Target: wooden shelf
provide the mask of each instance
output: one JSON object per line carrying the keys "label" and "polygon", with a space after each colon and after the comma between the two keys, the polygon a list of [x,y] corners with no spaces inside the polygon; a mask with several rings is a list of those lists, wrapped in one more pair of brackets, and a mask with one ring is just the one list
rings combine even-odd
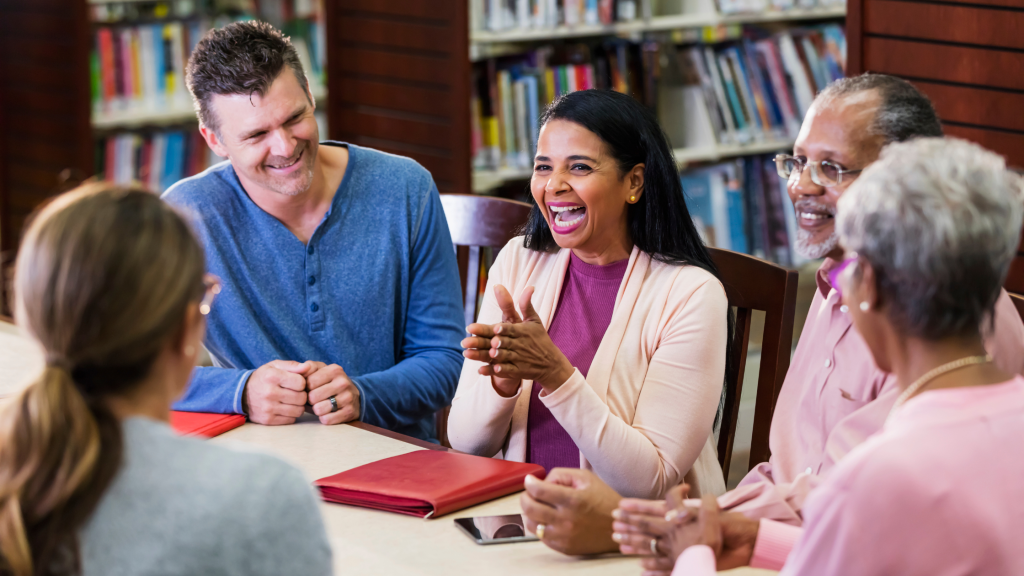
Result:
{"label": "wooden shelf", "polygon": [[550,28],[526,29],[513,29],[502,31],[475,30],[470,32],[470,40],[472,44],[513,43],[532,42],[591,36],[626,35],[647,32],[666,31],[732,24],[748,24],[770,22],[781,22],[845,17],[847,8],[843,5],[812,8],[797,8],[781,11],[771,11],[760,13],[721,14],[716,12],[686,14],[654,17],[647,21],[639,20],[608,25],[593,25],[561,26]]}
{"label": "wooden shelf", "polygon": [[[763,154],[781,150],[791,149],[793,145],[793,140],[776,140],[737,145],[718,145],[702,147],[677,148],[672,151],[679,168],[683,168],[692,163],[699,162],[713,162],[728,158],[749,155]],[[507,183],[522,180],[528,180],[532,174],[532,168],[502,168],[497,170],[473,170],[472,186],[473,192],[478,193],[486,192]]]}
{"label": "wooden shelf", "polygon": [[[91,122],[93,128],[100,130],[125,129],[143,126],[164,126],[187,123],[196,121],[196,113],[189,101],[187,106],[174,106],[159,110],[147,109],[97,113],[93,111]],[[325,103],[327,95],[326,88],[314,86],[312,90],[314,98],[319,102]]]}

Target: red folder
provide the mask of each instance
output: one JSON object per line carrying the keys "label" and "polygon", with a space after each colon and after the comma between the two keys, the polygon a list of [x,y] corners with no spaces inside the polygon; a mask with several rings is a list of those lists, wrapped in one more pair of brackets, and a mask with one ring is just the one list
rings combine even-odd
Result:
{"label": "red folder", "polygon": [[440,516],[521,490],[526,476],[532,474],[542,479],[545,474],[543,467],[535,464],[526,464],[451,452],[428,450],[421,450],[385,459],[318,480],[314,483],[325,501],[406,514],[423,518]]}
{"label": "red folder", "polygon": [[232,414],[221,414],[171,411],[170,418],[171,427],[180,435],[197,436],[211,438],[238,427],[245,423],[245,416]]}

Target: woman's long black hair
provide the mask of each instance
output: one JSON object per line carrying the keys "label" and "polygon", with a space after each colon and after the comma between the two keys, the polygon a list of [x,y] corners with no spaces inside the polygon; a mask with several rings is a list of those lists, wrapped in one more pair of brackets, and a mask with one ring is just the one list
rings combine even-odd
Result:
{"label": "woman's long black hair", "polygon": [[[716,266],[704,242],[693,223],[685,202],[682,186],[668,140],[652,110],[628,95],[608,90],[591,89],[569,93],[555,100],[541,116],[541,126],[554,119],[576,123],[594,133],[609,146],[612,156],[617,159],[620,175],[624,175],[638,164],[644,164],[644,189],[638,202],[627,205],[627,227],[634,245],[655,260],[675,265],[692,265],[706,270],[721,280]],[[557,251],[558,247],[539,207],[535,203],[524,230],[524,246],[529,249],[545,252]],[[735,371],[732,360],[734,320],[730,307],[727,317],[726,385]],[[717,429],[724,403],[726,387],[723,392],[715,422]]]}

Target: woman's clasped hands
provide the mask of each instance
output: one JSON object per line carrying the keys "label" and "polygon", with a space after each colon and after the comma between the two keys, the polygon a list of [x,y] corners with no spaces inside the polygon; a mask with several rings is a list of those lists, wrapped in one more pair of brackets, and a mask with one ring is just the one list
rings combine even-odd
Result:
{"label": "woman's clasped hands", "polygon": [[689,489],[689,485],[683,484],[669,491],[665,502],[625,498],[613,513],[613,539],[619,544],[621,553],[640,555],[645,576],[668,575],[680,554],[692,545],[707,545],[714,551],[719,570],[749,565],[759,524],[738,513],[720,511],[716,497],[706,494],[698,506],[688,506],[685,500]]}
{"label": "woman's clasped hands", "polygon": [[494,288],[497,303],[502,312],[502,322],[494,325],[475,323],[468,326],[467,330],[471,335],[462,341],[464,357],[486,363],[479,370],[480,375],[491,376],[494,388],[501,396],[510,397],[517,393],[524,378],[536,381],[550,394],[556,390],[572,376],[574,369],[571,363],[552,341],[539,315],[532,305],[533,286],[525,288],[520,297],[521,317],[516,309],[512,296],[504,286],[498,285]]}

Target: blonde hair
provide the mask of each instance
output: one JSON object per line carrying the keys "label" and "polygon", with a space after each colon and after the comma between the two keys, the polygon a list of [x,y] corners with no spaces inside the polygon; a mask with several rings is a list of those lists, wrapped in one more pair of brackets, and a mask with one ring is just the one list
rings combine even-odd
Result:
{"label": "blonde hair", "polygon": [[47,365],[35,382],[23,391],[0,419],[0,575],[76,574],[81,570],[77,533],[97,505],[120,465],[122,446],[120,425],[103,400],[133,390],[148,374],[156,358],[171,339],[179,336],[188,306],[203,296],[204,253],[184,220],[154,194],[141,188],[90,182],[57,198],[39,211],[25,234],[15,268],[15,316],[18,324],[40,343],[46,354]]}

